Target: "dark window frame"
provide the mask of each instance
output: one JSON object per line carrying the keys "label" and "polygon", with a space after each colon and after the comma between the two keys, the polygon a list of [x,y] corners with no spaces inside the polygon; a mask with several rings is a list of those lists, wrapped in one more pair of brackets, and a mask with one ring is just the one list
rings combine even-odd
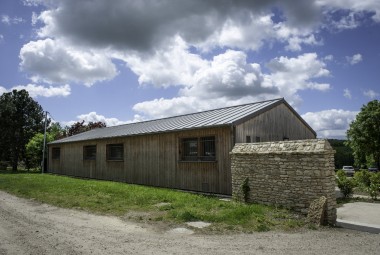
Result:
{"label": "dark window frame", "polygon": [[61,148],[59,147],[53,147],[52,150],[52,160],[60,160]]}
{"label": "dark window frame", "polygon": [[217,160],[216,155],[216,137],[212,135],[208,136],[180,138],[180,149],[179,151],[180,155],[180,161],[185,162],[214,162]]}
{"label": "dark window frame", "polygon": [[[106,160],[109,161],[124,161],[124,144],[122,143],[117,143],[113,144],[107,144],[106,147]],[[121,150],[121,152],[117,152],[117,150]]]}
{"label": "dark window frame", "polygon": [[95,145],[86,145],[84,146],[83,147],[83,160],[96,160],[97,152],[97,146]]}

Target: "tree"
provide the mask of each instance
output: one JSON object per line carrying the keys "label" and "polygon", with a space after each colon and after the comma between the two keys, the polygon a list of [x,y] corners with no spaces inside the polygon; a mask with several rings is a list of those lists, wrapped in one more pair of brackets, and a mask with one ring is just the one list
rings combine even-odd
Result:
{"label": "tree", "polygon": [[[42,133],[36,133],[29,141],[26,145],[26,156],[27,162],[26,166],[29,171],[30,168],[34,168],[40,166],[42,159],[43,146],[44,138],[44,134]],[[46,133],[46,143],[48,143],[54,140],[54,134],[50,133]]]}
{"label": "tree", "polygon": [[58,122],[54,122],[56,123],[52,123],[47,129],[47,132],[52,135],[54,141],[55,140],[61,139],[67,136],[66,133],[67,133],[66,129],[61,127],[61,126]]}
{"label": "tree", "polygon": [[[43,149],[44,137],[44,133],[36,133],[29,141],[26,145],[26,166],[28,170],[36,167],[41,166]],[[66,137],[65,131],[58,122],[55,122],[50,124],[47,128],[46,137],[46,144],[53,141]],[[45,150],[45,159],[47,155],[47,150]]]}
{"label": "tree", "polygon": [[330,139],[328,140],[333,149],[336,151],[334,156],[335,164],[335,169],[342,169],[343,166],[349,166],[354,165],[354,158],[352,149],[349,146],[345,145],[345,140]]}
{"label": "tree", "polygon": [[78,122],[74,123],[71,127],[68,128],[67,135],[70,136],[74,135],[91,130],[97,128],[102,128],[106,127],[106,124],[103,122],[89,122],[87,125],[83,123],[86,122],[83,120],[82,122]]}
{"label": "tree", "polygon": [[355,161],[357,165],[366,164],[366,159],[370,159],[376,163],[379,168],[380,158],[380,103],[378,100],[374,100],[363,106],[353,122],[351,123],[349,128],[347,132],[347,136],[348,140],[347,143],[352,149],[354,153]]}
{"label": "tree", "polygon": [[14,90],[11,92],[2,94],[0,97],[0,154],[1,160],[11,161],[13,171],[17,171],[18,161],[26,158],[26,149],[25,147],[29,140],[38,132],[43,132],[44,126],[44,112],[41,106],[31,98],[26,90]]}

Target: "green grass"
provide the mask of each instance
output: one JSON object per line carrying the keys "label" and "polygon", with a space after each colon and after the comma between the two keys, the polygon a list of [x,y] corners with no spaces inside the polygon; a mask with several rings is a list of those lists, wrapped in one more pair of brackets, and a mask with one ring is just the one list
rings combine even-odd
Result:
{"label": "green grass", "polygon": [[[266,231],[276,229],[286,230],[299,228],[305,225],[304,219],[283,209],[255,204],[248,205],[236,202],[226,202],[214,197],[193,194],[167,189],[142,186],[108,181],[88,180],[47,174],[31,173],[18,173],[0,172],[0,189],[17,196],[36,200],[40,202],[51,204],[59,207],[80,209],[94,213],[120,216],[135,220],[158,221],[180,223],[200,220],[213,223],[213,230],[231,230],[248,232],[255,231]],[[162,206],[156,206],[160,203],[167,203]]]}

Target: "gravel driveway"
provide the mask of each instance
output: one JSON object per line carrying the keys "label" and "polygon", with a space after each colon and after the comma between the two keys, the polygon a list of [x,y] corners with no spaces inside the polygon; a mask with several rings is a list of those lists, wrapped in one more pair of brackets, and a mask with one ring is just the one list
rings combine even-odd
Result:
{"label": "gravel driveway", "polygon": [[116,217],[103,216],[95,215],[80,211],[63,209],[16,197],[0,191],[0,254],[155,254],[292,254],[379,254],[380,248],[380,235],[371,234],[341,229],[304,230],[296,233],[276,232],[272,231],[263,233],[247,234],[214,235],[177,233],[148,225],[129,222]]}

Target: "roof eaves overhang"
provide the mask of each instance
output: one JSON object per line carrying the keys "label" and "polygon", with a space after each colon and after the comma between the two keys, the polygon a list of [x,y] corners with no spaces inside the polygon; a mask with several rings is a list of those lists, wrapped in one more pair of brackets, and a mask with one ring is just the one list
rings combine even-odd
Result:
{"label": "roof eaves overhang", "polygon": [[117,138],[133,137],[138,136],[151,135],[169,133],[173,132],[190,131],[194,130],[205,129],[223,127],[229,127],[234,125],[231,123],[227,123],[225,124],[214,125],[206,126],[189,128],[179,129],[175,129],[171,130],[154,132],[146,133],[135,134],[125,135],[116,136],[100,137],[71,141],[65,141],[59,142],[60,140],[50,142],[47,144],[48,146],[53,145],[84,142],[87,141],[103,140]]}

